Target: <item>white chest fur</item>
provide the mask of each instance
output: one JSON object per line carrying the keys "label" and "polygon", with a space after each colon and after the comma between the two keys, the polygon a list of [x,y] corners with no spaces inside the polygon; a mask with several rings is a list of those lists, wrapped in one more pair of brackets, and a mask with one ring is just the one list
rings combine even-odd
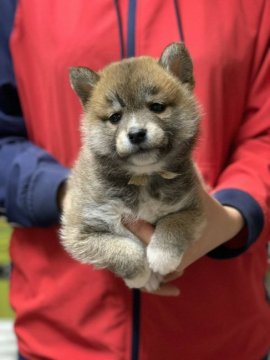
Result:
{"label": "white chest fur", "polygon": [[135,219],[141,219],[154,224],[162,217],[180,210],[186,205],[190,198],[191,194],[188,193],[178,201],[171,205],[167,204],[161,200],[156,199],[150,196],[143,186],[141,188],[138,207],[136,212],[132,211],[132,209],[128,208],[121,199],[109,199],[102,204],[93,203],[85,206],[82,215],[86,223],[94,227],[99,223],[99,219],[106,222],[112,232],[121,233],[126,233],[126,229],[122,224],[121,218],[128,217]]}
{"label": "white chest fur", "polygon": [[187,202],[190,195],[189,193],[184,196],[186,197],[179,199],[180,200],[170,206],[161,200],[155,199],[149,195],[149,193],[142,188],[140,195],[139,207],[137,212],[136,217],[144,220],[151,223],[155,223],[158,219],[170,213],[173,213],[180,210]]}

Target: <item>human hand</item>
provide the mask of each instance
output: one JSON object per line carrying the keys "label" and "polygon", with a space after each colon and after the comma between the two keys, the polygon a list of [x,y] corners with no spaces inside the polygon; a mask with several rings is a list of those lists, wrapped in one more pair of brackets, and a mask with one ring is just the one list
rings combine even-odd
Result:
{"label": "human hand", "polygon": [[58,208],[60,212],[62,212],[64,200],[66,195],[67,188],[67,184],[66,181],[65,181],[60,184],[60,185],[57,192],[57,197],[56,199]]}
{"label": "human hand", "polygon": [[[165,282],[161,284],[160,288],[152,293],[154,294],[168,296],[177,296],[179,293],[179,289],[169,282],[182,275],[183,271],[194,262],[209,252],[237,235],[244,225],[244,221],[239,211],[229,206],[223,206],[203,189],[202,189],[201,193],[206,215],[206,224],[200,239],[195,242],[188,248],[184,254],[181,262],[175,272],[168,275],[164,278]],[[146,244],[149,244],[155,228],[150,224],[141,220],[137,221],[132,223],[124,221],[124,225],[133,233]]]}

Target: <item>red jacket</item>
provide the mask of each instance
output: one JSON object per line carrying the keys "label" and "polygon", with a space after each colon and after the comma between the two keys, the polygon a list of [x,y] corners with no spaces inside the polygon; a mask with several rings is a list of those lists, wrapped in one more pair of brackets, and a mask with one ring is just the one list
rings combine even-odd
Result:
{"label": "red jacket", "polygon": [[11,300],[17,314],[16,325],[20,351],[27,359],[80,360],[125,360],[129,359],[152,360],[213,360],[259,360],[266,354],[270,345],[270,310],[263,283],[266,270],[266,243],[269,238],[269,224],[270,106],[269,1],[258,0],[234,1],[148,1],[78,0],[36,1],[20,0],[11,41],[12,58],[29,138],[33,143],[49,152],[61,165],[72,166],[79,149],[79,121],[81,107],[69,84],[68,67],[77,65],[86,66],[97,70],[123,56],[147,54],[158,57],[166,45],[183,37],[194,61],[196,93],[203,109],[202,131],[198,146],[194,155],[205,179],[222,203],[237,207],[242,213],[247,223],[248,235],[245,244],[236,248],[236,243],[221,247],[192,265],[177,282],[182,294],[176,298],[167,298],[133,292],[126,288],[122,281],[108,271],[96,271],[71,259],[60,246],[56,227],[38,228],[17,228],[13,235],[11,245],[13,268],[11,282]]}

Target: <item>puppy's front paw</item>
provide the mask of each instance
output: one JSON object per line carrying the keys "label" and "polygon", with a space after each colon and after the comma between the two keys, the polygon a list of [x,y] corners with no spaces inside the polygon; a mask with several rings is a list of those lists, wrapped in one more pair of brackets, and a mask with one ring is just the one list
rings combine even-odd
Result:
{"label": "puppy's front paw", "polygon": [[163,278],[160,274],[152,272],[151,273],[151,274],[148,281],[147,282],[144,287],[148,292],[152,292],[158,289]]}
{"label": "puppy's front paw", "polygon": [[124,279],[124,280],[126,284],[129,288],[141,288],[145,286],[149,280],[151,276],[151,270],[148,268],[146,268],[146,270],[144,272],[137,276],[131,279]]}
{"label": "puppy's front paw", "polygon": [[151,242],[147,248],[147,257],[149,264],[150,269],[154,272],[163,275],[165,275],[174,271],[175,271],[181,262],[182,258],[183,255],[178,256],[170,252],[160,249],[157,247],[151,246]]}

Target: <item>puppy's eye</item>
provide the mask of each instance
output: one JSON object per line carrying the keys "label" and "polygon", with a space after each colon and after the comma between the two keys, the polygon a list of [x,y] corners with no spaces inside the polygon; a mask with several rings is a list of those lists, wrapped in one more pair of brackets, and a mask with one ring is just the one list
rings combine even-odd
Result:
{"label": "puppy's eye", "polygon": [[165,112],[166,106],[165,104],[157,103],[153,103],[149,105],[150,112],[151,111],[157,113],[162,113],[164,110]]}
{"label": "puppy's eye", "polygon": [[121,120],[122,114],[119,112],[113,114],[109,117],[109,121],[113,124],[116,124]]}

